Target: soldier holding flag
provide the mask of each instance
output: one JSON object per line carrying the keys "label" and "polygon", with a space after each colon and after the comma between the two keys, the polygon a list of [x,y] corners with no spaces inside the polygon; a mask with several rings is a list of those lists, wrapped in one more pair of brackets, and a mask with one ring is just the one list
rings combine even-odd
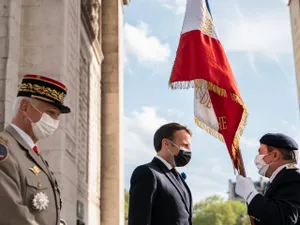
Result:
{"label": "soldier holding flag", "polygon": [[300,211],[300,174],[298,169],[290,163],[295,163],[296,155],[294,151],[298,149],[294,141],[286,136],[281,134],[268,134],[261,139],[260,155],[255,159],[261,173],[271,178],[272,182],[265,196],[258,194],[255,189],[252,181],[248,178],[244,178],[246,174],[242,157],[239,147],[239,141],[247,122],[248,112],[242,98],[236,81],[228,59],[218,36],[214,23],[208,0],[187,0],[186,10],[179,43],[169,82],[169,86],[173,89],[194,88],[194,118],[197,125],[226,144],[226,146],[234,167],[240,175],[237,178],[236,193],[244,198],[249,204],[249,209],[250,221],[252,225],[289,225],[296,224],[300,225],[299,219]]}
{"label": "soldier holding flag", "polygon": [[300,170],[296,167],[298,156],[298,145],[293,139],[286,135],[282,134],[270,134],[270,133],[263,136],[260,140],[260,145],[259,152],[255,159],[255,163],[258,169],[260,175],[270,178],[270,182],[265,192],[264,196],[258,193],[255,188],[251,178],[247,177],[237,176],[237,180],[235,190],[238,195],[244,198],[248,206],[248,213],[255,221],[255,225],[300,225]]}

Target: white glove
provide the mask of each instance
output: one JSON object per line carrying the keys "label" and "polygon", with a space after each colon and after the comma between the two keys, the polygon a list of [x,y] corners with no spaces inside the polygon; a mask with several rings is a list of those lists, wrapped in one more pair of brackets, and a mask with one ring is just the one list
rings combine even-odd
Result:
{"label": "white glove", "polygon": [[239,174],[236,178],[236,183],[235,190],[236,194],[240,196],[249,204],[255,195],[258,193],[251,178],[247,177],[244,177],[240,175]]}

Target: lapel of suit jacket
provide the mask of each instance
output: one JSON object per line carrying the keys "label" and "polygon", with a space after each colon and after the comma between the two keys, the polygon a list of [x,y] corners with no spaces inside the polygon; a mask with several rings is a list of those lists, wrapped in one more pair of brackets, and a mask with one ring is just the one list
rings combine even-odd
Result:
{"label": "lapel of suit jacket", "polygon": [[191,192],[187,184],[181,175],[180,174],[180,178],[185,186],[188,192],[189,197],[190,201],[190,211],[192,211],[192,205],[193,207],[192,202],[192,197]]}
{"label": "lapel of suit jacket", "polygon": [[157,158],[155,157],[152,162],[158,166],[164,173],[165,175],[170,181],[176,189],[180,195],[182,200],[184,203],[185,207],[188,212],[190,212],[190,209],[183,195],[183,194],[180,189],[176,183],[175,179],[171,174],[170,176],[171,171]]}
{"label": "lapel of suit jacket", "polygon": [[5,130],[13,136],[17,142],[21,145],[23,149],[27,151],[31,157],[39,166],[45,173],[50,179],[48,171],[45,164],[44,163],[41,159],[30,147],[19,134],[10,124]]}

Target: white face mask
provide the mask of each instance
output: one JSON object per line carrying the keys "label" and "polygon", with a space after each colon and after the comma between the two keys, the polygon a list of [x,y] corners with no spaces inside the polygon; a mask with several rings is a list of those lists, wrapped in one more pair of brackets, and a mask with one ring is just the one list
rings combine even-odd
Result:
{"label": "white face mask", "polygon": [[270,164],[266,164],[264,160],[263,160],[265,156],[269,155],[270,154],[271,154],[270,152],[269,154],[261,154],[256,156],[255,159],[255,163],[259,171],[257,172],[261,175],[264,176],[266,176],[266,173],[269,167],[272,163],[272,161]]}
{"label": "white face mask", "polygon": [[42,116],[39,121],[35,123],[28,117],[31,122],[32,127],[34,135],[38,140],[47,138],[48,137],[52,135],[57,129],[59,125],[59,120],[56,120],[52,118],[52,117],[45,113],[41,113],[37,108],[33,106],[34,108],[42,114]]}

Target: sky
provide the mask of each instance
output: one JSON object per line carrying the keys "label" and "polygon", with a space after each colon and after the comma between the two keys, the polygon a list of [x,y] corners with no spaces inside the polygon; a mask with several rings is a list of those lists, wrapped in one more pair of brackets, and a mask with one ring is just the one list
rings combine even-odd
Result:
{"label": "sky", "polygon": [[[187,90],[171,90],[168,86],[168,81],[178,45],[185,9],[186,0],[132,0],[130,4],[124,7],[124,22],[123,26],[124,46],[124,111],[124,148],[124,163],[125,169],[124,180],[125,188],[129,190],[131,174],[136,167],[152,160],[156,153],[153,147],[153,134],[162,125],[168,122],[178,122],[186,125],[193,131],[192,144],[192,159],[187,166],[178,170],[187,174],[187,182],[192,192],[194,203],[203,200],[211,195],[218,194],[227,197],[229,179],[235,181],[235,176],[231,161],[225,145],[217,139],[199,128],[194,122],[193,105],[193,89]],[[280,0],[254,0],[248,1],[228,0],[224,1],[216,0],[210,0],[210,8],[219,37],[229,60],[243,100],[249,112],[248,122],[240,143],[247,175],[255,181],[260,179],[257,169],[254,164],[254,158],[258,150],[260,137],[269,132],[280,132],[291,136],[300,144],[299,113],[289,11],[286,1]]]}

